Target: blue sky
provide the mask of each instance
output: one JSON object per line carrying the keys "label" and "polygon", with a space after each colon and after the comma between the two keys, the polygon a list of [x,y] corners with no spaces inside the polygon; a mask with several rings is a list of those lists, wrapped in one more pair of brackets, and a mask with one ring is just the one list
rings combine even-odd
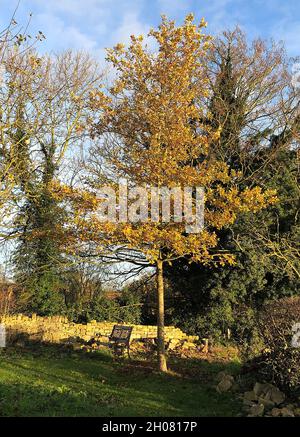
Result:
{"label": "blue sky", "polygon": [[[94,52],[100,59],[104,56],[104,48],[112,46],[117,42],[126,42],[131,34],[147,33],[148,29],[158,24],[162,13],[181,22],[187,13],[194,12],[199,20],[203,15],[208,22],[208,31],[214,34],[225,28],[231,28],[238,24],[247,32],[250,38],[260,36],[264,38],[272,38],[276,40],[285,40],[289,56],[300,56],[300,7],[299,0],[21,0],[17,15],[17,21],[25,24],[31,11],[33,15],[30,28],[32,33],[41,29],[48,39],[42,45],[41,50],[56,51],[69,48],[84,49]],[[0,28],[4,27],[7,23],[18,0],[0,0]]]}

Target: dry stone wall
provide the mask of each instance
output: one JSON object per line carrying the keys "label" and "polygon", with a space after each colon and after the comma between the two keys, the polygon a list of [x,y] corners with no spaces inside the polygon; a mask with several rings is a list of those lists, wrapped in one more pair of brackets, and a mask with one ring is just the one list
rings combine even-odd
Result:
{"label": "dry stone wall", "polygon": [[[0,321],[4,324],[6,328],[8,340],[13,337],[19,334],[26,334],[30,340],[42,341],[52,343],[60,343],[69,342],[76,339],[84,341],[89,341],[94,338],[99,337],[107,337],[111,334],[113,326],[119,323],[107,322],[102,322],[92,321],[86,324],[79,324],[71,322],[66,318],[61,316],[45,317],[40,317],[35,315],[27,316],[20,314],[2,317]],[[156,338],[157,332],[156,326],[138,325],[131,325],[133,328],[131,339],[151,339]],[[169,325],[165,330],[166,341],[179,340],[184,340],[192,342],[199,339],[195,336],[189,336],[178,328]]]}

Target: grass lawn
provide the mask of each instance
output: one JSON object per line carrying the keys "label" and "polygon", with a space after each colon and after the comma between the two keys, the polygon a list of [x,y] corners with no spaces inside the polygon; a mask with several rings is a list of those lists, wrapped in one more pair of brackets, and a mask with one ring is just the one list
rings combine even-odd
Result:
{"label": "grass lawn", "polygon": [[219,394],[215,390],[213,381],[215,373],[226,368],[233,372],[238,370],[238,361],[234,360],[229,363],[200,360],[173,359],[170,363],[173,370],[172,375],[161,375],[153,371],[153,364],[145,361],[129,361],[124,359],[116,362],[108,352],[96,352],[92,353],[72,352],[49,346],[39,346],[34,349],[10,349],[2,351],[0,357],[0,416],[180,416],[235,416],[239,414],[240,405],[233,393]]}

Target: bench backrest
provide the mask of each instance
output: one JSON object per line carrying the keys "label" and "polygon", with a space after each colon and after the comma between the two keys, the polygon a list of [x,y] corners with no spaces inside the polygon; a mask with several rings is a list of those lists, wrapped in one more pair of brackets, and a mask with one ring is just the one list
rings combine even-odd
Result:
{"label": "bench backrest", "polygon": [[112,332],[110,336],[110,340],[115,341],[127,343],[129,343],[133,327],[126,326],[120,325],[114,325]]}

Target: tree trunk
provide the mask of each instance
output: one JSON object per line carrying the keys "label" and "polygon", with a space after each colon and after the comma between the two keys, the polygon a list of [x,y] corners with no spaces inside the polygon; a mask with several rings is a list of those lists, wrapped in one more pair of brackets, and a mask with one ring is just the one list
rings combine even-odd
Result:
{"label": "tree trunk", "polygon": [[164,323],[164,292],[163,269],[163,264],[162,260],[157,260],[157,270],[156,274],[157,278],[157,299],[158,303],[157,324],[157,329],[158,351],[158,358],[159,370],[162,372],[167,372],[167,368],[165,348]]}

